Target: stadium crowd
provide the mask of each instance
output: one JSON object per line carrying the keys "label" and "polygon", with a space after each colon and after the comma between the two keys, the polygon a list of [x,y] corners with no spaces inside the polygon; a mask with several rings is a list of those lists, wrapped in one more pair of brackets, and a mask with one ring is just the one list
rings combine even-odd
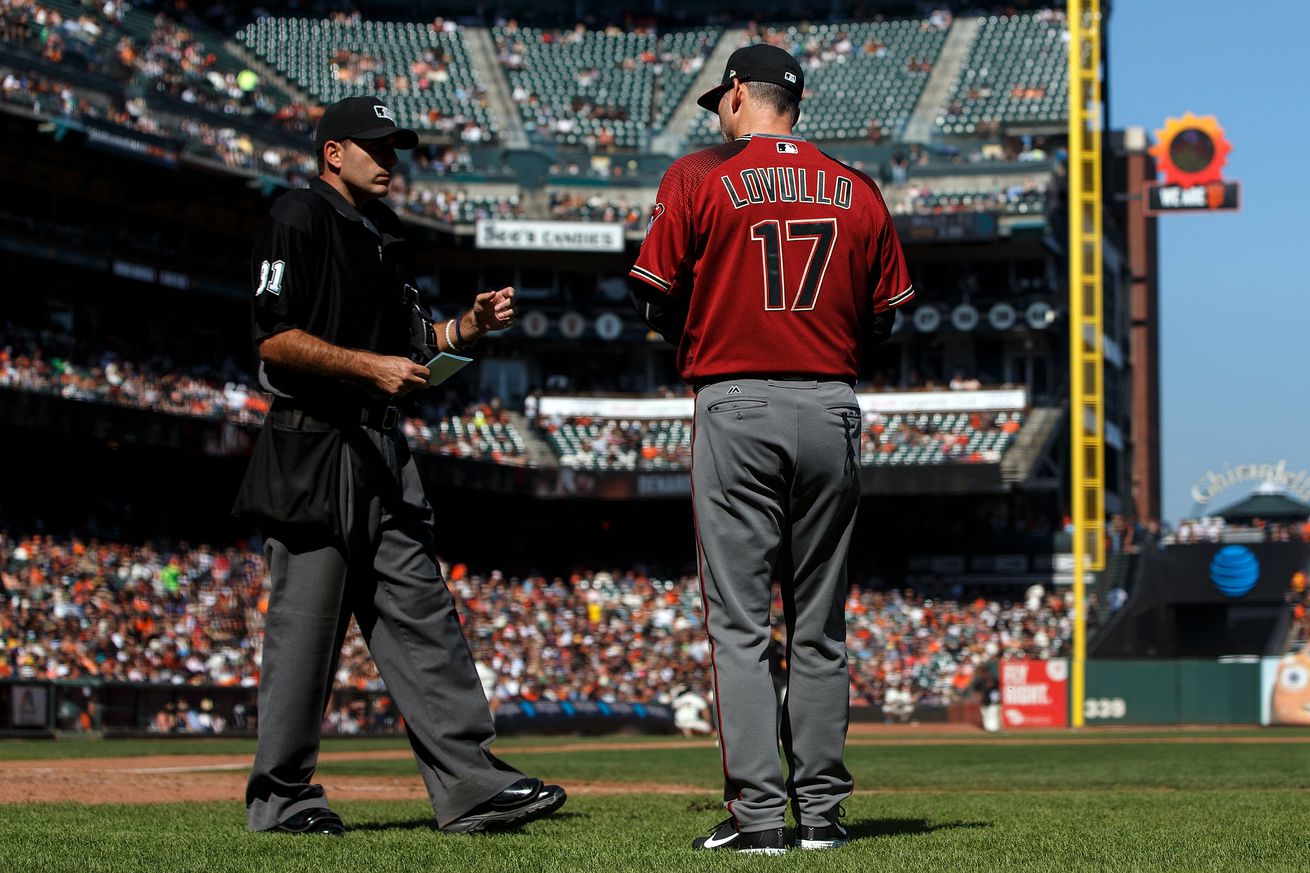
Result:
{"label": "stadium crowd", "polygon": [[584,415],[576,416],[549,415],[536,417],[537,426],[543,438],[560,452],[561,462],[567,466],[594,467],[621,469],[668,467],[689,468],[691,458],[690,419],[607,419]]}
{"label": "stadium crowd", "polygon": [[[0,388],[59,396],[66,399],[111,404],[178,415],[224,420],[251,426],[260,425],[269,407],[270,397],[249,385],[247,376],[229,359],[219,367],[184,367],[165,357],[133,362],[109,351],[85,352],[70,336],[27,330],[10,324],[0,331]],[[683,419],[609,419],[586,416],[540,416],[529,416],[538,433],[570,466],[626,468],[685,467],[689,461],[689,428]],[[481,403],[448,394],[425,397],[417,412],[404,420],[403,429],[415,450],[513,464],[527,463],[526,450],[501,401],[493,397]],[[963,463],[993,461],[993,454],[961,451],[964,439],[990,434],[1012,436],[1021,425],[1014,416],[975,413],[967,424],[946,432],[930,417],[867,415],[864,434],[869,451],[894,452],[907,446],[942,446],[942,461]]]}
{"label": "stadium crowd", "polygon": [[133,5],[117,0],[81,4],[81,13],[74,17],[32,0],[0,0],[0,40],[36,51],[42,59],[113,80],[124,86],[137,82],[156,94],[167,96],[215,114],[251,116],[290,133],[304,134],[312,130],[315,119],[310,107],[283,99],[264,87],[258,80],[239,82],[239,70],[222,68],[215,46],[210,46],[181,20],[190,17],[189,5],[183,2],[170,3],[169,15],[159,11],[153,18],[148,39],[134,39],[124,27],[124,19],[133,12]]}
{"label": "stadium crowd", "polygon": [[243,383],[237,367],[229,361],[217,371],[202,367],[188,373],[164,357],[147,362],[127,362],[114,353],[79,356],[74,338],[46,332],[39,334],[7,324],[0,336],[0,388],[50,394],[69,399],[107,403],[179,415],[230,420],[247,424],[260,424],[269,406],[268,397]]}
{"label": "stadium crowd", "polygon": [[[182,140],[181,146],[191,154],[216,160],[228,167],[257,171],[301,185],[314,173],[314,163],[308,150],[275,144],[273,135],[263,141],[226,123],[224,119],[245,118],[286,134],[302,137],[316,124],[316,109],[292,100],[280,100],[260,86],[258,77],[243,83],[234,69],[220,69],[216,55],[184,25],[162,13],[155,16],[148,41],[136,41],[118,28],[131,7],[116,0],[84,6],[83,14],[75,18],[30,0],[0,0],[0,40],[38,52],[42,60],[101,78],[103,87],[93,88],[12,63],[0,68],[0,98],[44,115],[80,122],[100,122],[151,135]],[[153,109],[145,94],[171,98],[177,109]],[[199,115],[181,110],[185,107],[203,110]],[[112,51],[105,51],[105,41],[113,42]]]}
{"label": "stadium crowd", "polygon": [[33,71],[0,65],[0,100],[30,109],[40,115],[62,118],[77,122],[102,122],[140,133],[173,139],[182,134],[179,146],[190,154],[218,162],[230,168],[254,171],[283,179],[290,185],[304,185],[315,172],[314,162],[308,151],[262,142],[231,126],[212,124],[195,117],[183,116],[167,119],[156,114],[141,97],[120,98],[89,90]]}
{"label": "stadium crowd", "polygon": [[[132,544],[0,531],[0,638],[4,644],[0,679],[98,680],[185,686],[254,687],[259,681],[259,639],[267,604],[266,566],[261,552],[251,544],[220,548],[182,542]],[[498,571],[478,574],[457,563],[446,574],[488,693],[494,701],[669,702],[685,689],[709,695],[711,666],[696,577],[657,575],[638,570],[579,570],[567,575],[508,577]],[[1014,603],[990,596],[934,598],[915,591],[852,589],[846,603],[853,703],[881,706],[892,687],[919,703],[946,703],[963,695],[979,667],[999,657],[1048,658],[1064,653],[1070,620],[1064,598],[1035,588]],[[385,690],[356,626],[351,625],[336,676],[336,688],[345,693]],[[365,719],[364,708],[344,703],[333,710],[336,727],[352,712]],[[779,628],[772,660],[785,667],[785,646]],[[775,596],[774,620],[783,613],[780,598]],[[201,716],[192,712],[183,723],[193,726]]]}
{"label": "stadium crowd", "polygon": [[496,196],[470,194],[467,189],[443,187],[422,183],[408,184],[399,175],[393,185],[388,201],[394,210],[446,223],[473,223],[480,219],[494,219],[503,220],[524,218],[524,211],[520,198],[517,194]]}
{"label": "stadium crowd", "polygon": [[1212,543],[1234,541],[1310,542],[1310,521],[1299,520],[1254,518],[1230,522],[1219,516],[1203,516],[1198,518],[1182,520],[1171,534],[1162,541],[1169,544]]}
{"label": "stadium crowd", "polygon": [[1046,185],[1034,179],[988,190],[942,191],[930,185],[910,185],[903,190],[901,199],[891,199],[889,207],[895,215],[933,215],[969,212],[994,212],[1010,214],[1042,214],[1046,198]]}
{"label": "stadium crowd", "polygon": [[[208,367],[185,368],[164,357],[142,362],[126,361],[112,352],[82,353],[73,337],[18,328],[10,324],[0,331],[0,388],[59,396],[66,399],[112,404],[176,415],[225,420],[253,426],[261,425],[270,405],[270,396],[247,384],[246,377],[230,359],[216,370]],[[493,434],[493,424],[502,430],[511,427],[505,411],[495,397],[483,404],[450,393],[425,397],[417,415],[406,418],[402,428],[416,451],[517,463],[522,461],[511,436]]]}
{"label": "stadium crowd", "polygon": [[1293,624],[1290,636],[1290,651],[1310,652],[1306,646],[1310,646],[1310,589],[1307,585],[1307,573],[1299,572],[1293,576],[1288,598],[1293,610]]}
{"label": "stadium crowd", "polygon": [[645,230],[649,210],[625,198],[616,200],[597,195],[588,196],[574,193],[552,192],[549,199],[550,216],[557,220],[571,220],[623,224],[626,230]]}

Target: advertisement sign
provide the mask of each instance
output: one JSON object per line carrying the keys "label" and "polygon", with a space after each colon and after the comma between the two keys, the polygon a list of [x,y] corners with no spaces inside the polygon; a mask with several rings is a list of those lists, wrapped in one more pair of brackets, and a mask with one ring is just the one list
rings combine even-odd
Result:
{"label": "advertisement sign", "polygon": [[179,166],[183,144],[174,140],[137,131],[128,131],[115,125],[103,124],[96,122],[85,122],[84,126],[88,145],[94,148],[127,153],[133,156],[169,167]]}
{"label": "advertisement sign", "polygon": [[476,248],[486,250],[577,251],[584,252],[623,252],[625,243],[624,228],[621,224],[592,223],[565,221],[506,221],[481,219],[476,222]]}
{"label": "advertisement sign", "polygon": [[[872,414],[994,411],[1026,409],[1028,404],[1026,388],[968,391],[933,391],[860,393],[857,398],[863,414]],[[627,418],[650,419],[692,418],[694,413],[694,398],[690,396],[666,398],[638,398],[547,395],[540,398],[539,414],[546,417],[592,416],[619,419]],[[574,314],[570,313],[561,318],[561,331],[570,336],[565,322]],[[581,335],[585,323],[576,328],[576,335]]]}
{"label": "advertisement sign", "polygon": [[[969,391],[936,391],[860,393],[857,398],[863,414],[872,414],[995,411],[1024,409],[1029,405],[1025,388]],[[666,398],[637,398],[570,396],[548,396],[540,398],[539,414],[543,416],[593,416],[619,419],[624,418],[650,419],[691,418],[694,413],[694,398],[689,396]]]}
{"label": "advertisement sign", "polygon": [[1310,726],[1310,651],[1303,650],[1299,653],[1289,654],[1280,659],[1265,658],[1262,665],[1262,724],[1270,724]]}
{"label": "advertisement sign", "polygon": [[1063,659],[1046,660],[1003,660],[1001,666],[1001,698],[1003,726],[1008,729],[1065,727],[1068,723],[1068,662]]}
{"label": "advertisement sign", "polygon": [[1176,212],[1199,212],[1234,211],[1240,208],[1240,183],[1222,178],[1222,169],[1232,148],[1214,116],[1199,117],[1189,112],[1181,118],[1168,118],[1163,129],[1156,131],[1157,141],[1149,150],[1165,180],[1163,184],[1147,183],[1144,210],[1148,216]]}
{"label": "advertisement sign", "polygon": [[882,392],[857,394],[857,398],[863,413],[969,412],[980,411],[1023,410],[1029,405],[1025,388],[966,391]]}
{"label": "advertisement sign", "polygon": [[48,687],[38,685],[14,685],[12,689],[10,723],[13,728],[48,728]]}

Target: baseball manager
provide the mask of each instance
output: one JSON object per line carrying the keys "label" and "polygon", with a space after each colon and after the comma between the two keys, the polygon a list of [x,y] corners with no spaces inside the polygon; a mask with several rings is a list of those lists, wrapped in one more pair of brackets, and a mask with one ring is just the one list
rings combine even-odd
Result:
{"label": "baseball manager", "polygon": [[[680,374],[696,390],[691,476],[702,589],[710,644],[728,817],[693,847],[776,854],[789,847],[830,848],[846,843],[839,806],[854,788],[842,756],[849,712],[843,605],[847,590],[847,557],[859,496],[860,410],[853,389],[863,351],[889,334],[894,309],[914,296],[902,250],[880,192],[870,177],[827,156],[793,132],[804,90],[804,71],[785,50],[759,43],[732,53],[720,84],[699,99],[700,106],[717,113],[726,144],[689,154],[673,164],[662,180],[648,233],[630,274],[634,297],[646,322],[676,345]],[[771,583],[780,581],[788,634],[786,703],[779,707],[769,669]],[[788,842],[784,828],[788,801],[796,821],[796,836]],[[779,763],[779,736],[789,773],[784,781]]]}

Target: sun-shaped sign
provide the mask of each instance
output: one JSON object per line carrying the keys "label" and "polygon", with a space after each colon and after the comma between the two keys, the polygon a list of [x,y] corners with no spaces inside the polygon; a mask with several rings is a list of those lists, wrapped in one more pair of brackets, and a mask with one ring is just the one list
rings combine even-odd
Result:
{"label": "sun-shaped sign", "polygon": [[1222,182],[1222,169],[1232,148],[1214,116],[1198,117],[1189,112],[1181,118],[1167,118],[1164,129],[1156,131],[1157,142],[1148,150],[1156,158],[1158,170],[1164,175],[1165,184],[1186,187]]}

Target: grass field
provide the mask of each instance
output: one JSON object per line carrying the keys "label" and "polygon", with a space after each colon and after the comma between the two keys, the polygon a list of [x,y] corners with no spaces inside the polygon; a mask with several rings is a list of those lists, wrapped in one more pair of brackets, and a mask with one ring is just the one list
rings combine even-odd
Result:
{"label": "grass field", "polygon": [[[430,810],[423,801],[334,801],[352,831],[343,840],[246,834],[238,789],[231,802],[182,804],[97,804],[0,804],[0,870],[80,870],[167,871],[182,870],[445,871],[780,870],[851,871],[1026,870],[1310,870],[1310,733],[1302,731],[1050,734],[996,739],[925,734],[873,740],[854,739],[847,753],[858,791],[845,807],[853,842],[844,849],[763,859],[692,852],[689,841],[721,819],[718,752],[704,742],[675,744],[633,740],[634,749],[590,748],[579,740],[514,739],[503,742],[497,750],[523,770],[563,784],[648,783],[650,792],[575,793],[560,813],[514,834],[448,837],[432,830]],[[0,759],[10,761],[172,754],[250,754],[248,740],[83,743],[0,743]],[[319,774],[328,785],[336,777],[417,778],[410,760],[325,760]],[[326,742],[325,751],[345,753],[399,748],[394,741]],[[675,793],[656,792],[658,785],[684,786]]]}

